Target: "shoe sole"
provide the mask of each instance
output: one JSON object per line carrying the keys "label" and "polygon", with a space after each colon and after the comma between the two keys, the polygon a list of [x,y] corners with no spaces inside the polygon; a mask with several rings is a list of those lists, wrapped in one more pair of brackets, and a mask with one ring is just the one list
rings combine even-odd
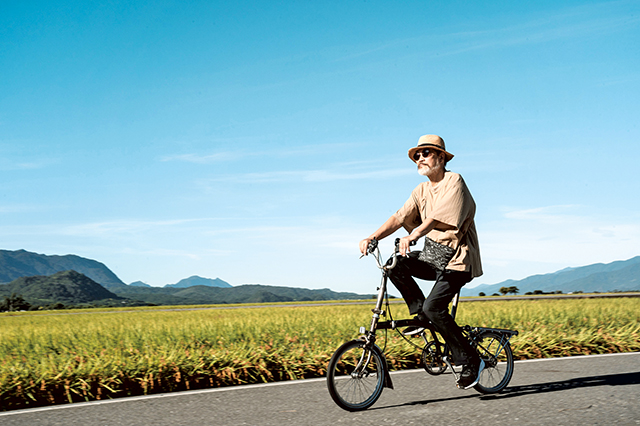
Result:
{"label": "shoe sole", "polygon": [[476,378],[474,382],[461,389],[466,390],[470,389],[471,388],[477,384],[479,382],[480,376],[483,370],[484,370],[485,364],[483,360],[481,360],[481,361],[478,368],[478,373]]}

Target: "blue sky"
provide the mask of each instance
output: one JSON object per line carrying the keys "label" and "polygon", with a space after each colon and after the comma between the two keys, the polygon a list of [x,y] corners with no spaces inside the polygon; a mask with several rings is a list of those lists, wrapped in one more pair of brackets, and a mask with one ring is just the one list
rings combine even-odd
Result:
{"label": "blue sky", "polygon": [[373,293],[379,274],[371,259],[359,259],[358,244],[402,205],[421,179],[406,153],[424,133],[440,134],[455,157],[448,168],[463,175],[477,202],[477,222],[485,273],[470,285],[487,284],[594,263],[626,259],[640,254],[639,148],[640,60],[640,1],[464,1],[232,2],[33,1],[0,2],[0,248],[50,254],[75,254],[104,262],[126,283],[141,280],[157,287],[193,275],[223,279],[234,285],[255,283]]}

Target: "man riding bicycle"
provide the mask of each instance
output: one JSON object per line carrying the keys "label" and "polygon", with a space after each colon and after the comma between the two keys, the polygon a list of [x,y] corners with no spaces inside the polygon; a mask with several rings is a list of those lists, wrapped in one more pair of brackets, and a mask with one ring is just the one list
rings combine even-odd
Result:
{"label": "man riding bicycle", "polygon": [[[399,247],[401,255],[395,268],[391,270],[389,278],[402,295],[409,308],[410,313],[425,322],[430,320],[449,346],[453,364],[464,367],[458,379],[458,388],[469,389],[477,383],[484,364],[448,311],[449,304],[464,285],[482,274],[479,246],[474,220],[476,206],[470,192],[461,176],[444,168],[454,155],[446,151],[444,140],[437,135],[426,135],[419,138],[418,145],[408,151],[409,156],[417,165],[419,173],[429,179],[416,187],[405,204],[374,233],[360,242],[360,250],[363,255],[367,255],[367,248],[374,239],[383,239],[403,227],[409,232],[408,236],[401,238]],[[436,282],[426,299],[413,277]],[[410,252],[408,248],[424,235],[425,240],[425,250]],[[405,334],[420,333],[422,329],[406,329]]]}

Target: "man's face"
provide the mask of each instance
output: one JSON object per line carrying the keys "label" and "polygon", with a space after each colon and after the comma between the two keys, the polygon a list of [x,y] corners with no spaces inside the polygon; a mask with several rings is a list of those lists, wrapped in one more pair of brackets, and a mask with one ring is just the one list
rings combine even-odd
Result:
{"label": "man's face", "polygon": [[419,157],[417,161],[417,165],[419,174],[429,177],[436,175],[439,171],[444,169],[444,155],[437,150],[433,150],[425,149]]}

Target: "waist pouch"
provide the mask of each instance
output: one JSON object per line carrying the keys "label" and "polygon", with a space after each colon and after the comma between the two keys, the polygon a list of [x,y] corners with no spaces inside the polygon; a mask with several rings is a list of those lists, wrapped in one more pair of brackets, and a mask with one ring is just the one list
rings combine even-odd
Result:
{"label": "waist pouch", "polygon": [[454,249],[448,246],[438,243],[427,237],[425,237],[425,244],[423,250],[419,253],[418,259],[428,264],[438,270],[443,271],[451,260],[455,253]]}

